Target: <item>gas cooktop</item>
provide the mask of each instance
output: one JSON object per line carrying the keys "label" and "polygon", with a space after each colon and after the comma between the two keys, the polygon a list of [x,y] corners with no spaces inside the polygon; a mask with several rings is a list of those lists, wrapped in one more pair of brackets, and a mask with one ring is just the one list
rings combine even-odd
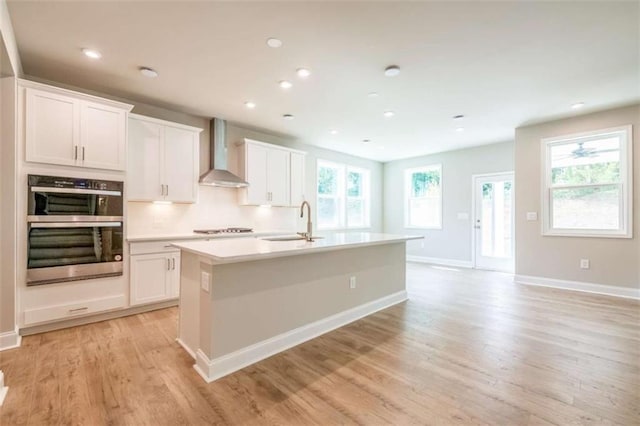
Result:
{"label": "gas cooktop", "polygon": [[253,232],[252,228],[232,227],[221,229],[206,229],[194,230],[193,233],[206,234],[211,234],[232,233],[249,233]]}

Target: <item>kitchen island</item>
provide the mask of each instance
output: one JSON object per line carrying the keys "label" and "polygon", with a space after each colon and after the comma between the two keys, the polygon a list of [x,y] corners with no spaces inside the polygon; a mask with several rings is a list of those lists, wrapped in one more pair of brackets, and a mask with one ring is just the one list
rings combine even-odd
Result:
{"label": "kitchen island", "polygon": [[422,237],[355,232],[334,234],[315,240],[269,241],[263,238],[248,237],[229,240],[193,241],[173,244],[181,250],[181,275],[178,341],[196,360],[194,367],[205,380],[210,382],[260,360],[358,319],[407,299],[405,276],[405,241]]}

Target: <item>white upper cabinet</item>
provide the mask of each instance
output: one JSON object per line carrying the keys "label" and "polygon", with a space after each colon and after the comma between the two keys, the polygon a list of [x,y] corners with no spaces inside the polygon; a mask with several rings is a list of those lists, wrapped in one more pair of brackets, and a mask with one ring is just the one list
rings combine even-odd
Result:
{"label": "white upper cabinet", "polygon": [[129,118],[128,139],[127,196],[128,200],[139,200],[143,201],[162,200],[164,196],[164,188],[162,184],[162,142],[163,126],[153,122],[135,118],[132,113]]}
{"label": "white upper cabinet", "polygon": [[24,90],[24,112],[26,155],[26,161],[67,166],[116,170],[124,170],[126,166],[126,135],[127,115],[133,106],[126,104],[24,80],[20,80],[20,85]]}
{"label": "white upper cabinet", "polygon": [[[240,175],[249,183],[249,187],[241,189],[240,198],[241,204],[252,205],[290,206],[299,204],[304,184],[304,152],[289,149],[279,146],[246,139],[239,146],[239,163]],[[295,184],[291,178],[296,178]]]}
{"label": "white upper cabinet", "polygon": [[83,167],[120,170],[126,170],[126,133],[127,111],[109,106],[91,102],[82,102],[80,107],[81,125],[81,149],[80,156]]}
{"label": "white upper cabinet", "polygon": [[168,201],[186,203],[196,203],[199,166],[199,133],[203,130],[197,128],[155,119],[134,114],[129,115],[129,136],[127,176],[128,190],[127,200],[132,201]]}
{"label": "white upper cabinet", "polygon": [[296,152],[292,152],[291,155],[290,180],[291,184],[290,186],[291,206],[300,206],[305,199],[305,187],[306,183],[305,168],[306,157],[304,153]]}

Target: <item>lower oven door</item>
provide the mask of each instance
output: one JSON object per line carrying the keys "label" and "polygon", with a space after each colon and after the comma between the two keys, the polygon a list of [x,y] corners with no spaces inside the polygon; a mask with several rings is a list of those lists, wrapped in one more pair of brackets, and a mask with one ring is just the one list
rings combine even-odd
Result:
{"label": "lower oven door", "polygon": [[122,222],[34,222],[29,224],[28,231],[28,248],[27,281],[28,286],[112,276],[122,275],[123,243]]}

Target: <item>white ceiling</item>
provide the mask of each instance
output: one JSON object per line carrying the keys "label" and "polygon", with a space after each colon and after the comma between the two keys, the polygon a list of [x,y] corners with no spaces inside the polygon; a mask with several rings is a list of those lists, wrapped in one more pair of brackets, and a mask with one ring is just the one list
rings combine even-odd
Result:
{"label": "white ceiling", "polygon": [[[24,69],[26,74],[208,117],[217,116],[243,125],[300,138],[302,142],[382,161],[513,139],[514,129],[522,124],[575,114],[570,105],[581,100],[587,104],[579,113],[640,101],[639,2],[384,2],[253,2],[115,1],[7,1]],[[97,48],[104,58],[93,62],[79,53],[82,47]],[[147,79],[137,72],[139,66],[149,66],[161,73],[158,79]],[[383,70],[389,64],[398,64],[403,71],[395,78],[384,77]],[[458,133],[451,116],[464,113],[464,132]],[[313,71],[305,82],[296,77],[295,69],[304,66]],[[266,47],[266,38],[277,37],[285,43],[278,50]],[[276,83],[284,78],[295,83],[286,93]],[[257,109],[249,110],[242,104],[249,99],[257,103]],[[383,118],[384,110],[395,110],[395,118]],[[281,114],[294,114],[296,120],[284,121]],[[366,95],[373,90],[381,95],[373,100]],[[340,131],[331,136],[330,128]]]}

